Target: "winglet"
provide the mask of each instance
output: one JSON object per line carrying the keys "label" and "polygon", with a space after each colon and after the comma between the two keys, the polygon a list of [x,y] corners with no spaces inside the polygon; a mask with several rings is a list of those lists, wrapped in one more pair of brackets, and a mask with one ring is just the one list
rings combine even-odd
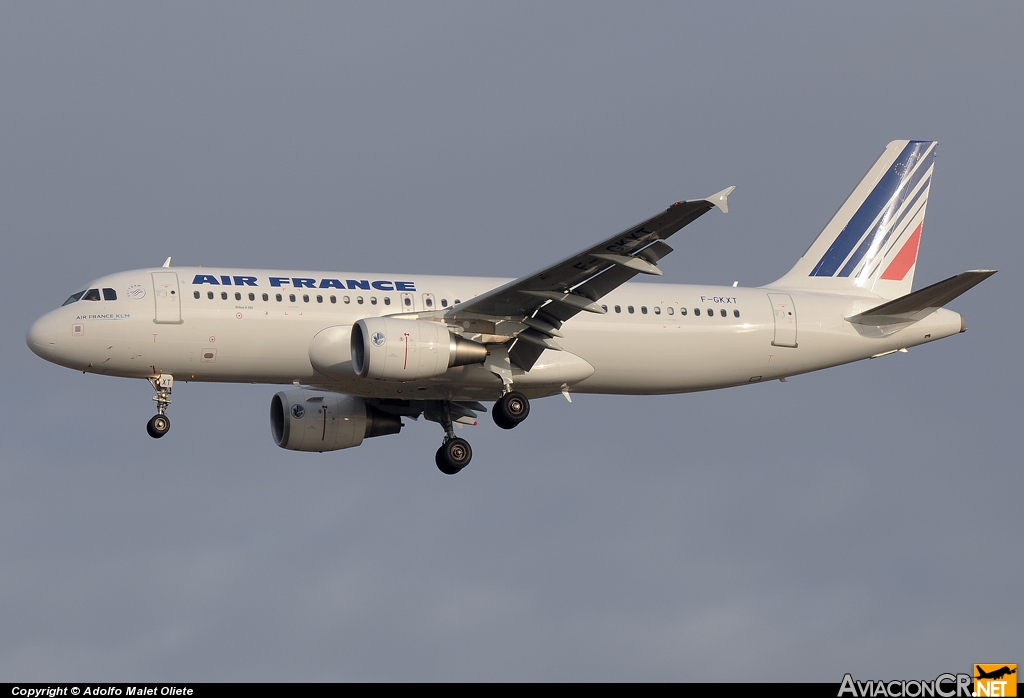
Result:
{"label": "winglet", "polygon": [[171,261],[171,257],[169,256],[165,261],[162,266],[164,268],[169,268],[170,266]]}
{"label": "winglet", "polygon": [[718,208],[724,213],[728,213],[728,197],[736,187],[734,185],[727,188],[705,199],[705,200]]}

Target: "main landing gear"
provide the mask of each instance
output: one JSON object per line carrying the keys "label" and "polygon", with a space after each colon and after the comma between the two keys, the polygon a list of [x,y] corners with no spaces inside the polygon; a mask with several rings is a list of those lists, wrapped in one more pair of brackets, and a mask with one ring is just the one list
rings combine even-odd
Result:
{"label": "main landing gear", "polygon": [[435,462],[439,470],[446,475],[455,475],[470,463],[472,456],[472,450],[469,443],[464,439],[456,437],[454,431],[450,402],[445,401],[440,404],[440,422],[446,433],[445,439],[435,454]]}
{"label": "main landing gear", "polygon": [[160,438],[168,432],[170,427],[170,420],[166,415],[166,411],[171,402],[170,395],[173,384],[173,376],[165,373],[148,379],[158,394],[151,399],[157,402],[157,414],[151,418],[147,424],[147,432],[153,438]]}
{"label": "main landing gear", "polygon": [[[450,401],[434,402],[434,410],[428,418],[434,421],[438,421],[445,430],[446,435],[444,441],[435,454],[435,463],[440,471],[447,475],[453,475],[459,472],[470,463],[472,456],[472,449],[466,440],[455,436],[452,415],[453,408]],[[526,420],[530,410],[529,400],[522,393],[510,390],[497,401],[492,410],[492,416],[496,424],[503,429],[511,429]],[[472,409],[482,410],[484,406],[480,405]]]}
{"label": "main landing gear", "polygon": [[472,450],[469,443],[464,439],[456,437],[446,437],[444,441],[435,454],[435,462],[439,470],[446,475],[454,475],[461,471],[470,461],[472,457]]}
{"label": "main landing gear", "polygon": [[492,410],[492,418],[496,425],[507,430],[516,427],[528,417],[530,409],[529,401],[521,392],[511,391],[503,395],[495,404]]}

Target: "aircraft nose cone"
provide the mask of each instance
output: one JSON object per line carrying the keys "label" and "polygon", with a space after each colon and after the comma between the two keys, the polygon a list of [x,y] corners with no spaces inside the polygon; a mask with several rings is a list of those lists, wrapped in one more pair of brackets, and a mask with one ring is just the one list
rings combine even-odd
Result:
{"label": "aircraft nose cone", "polygon": [[53,353],[56,348],[57,331],[56,320],[49,314],[38,319],[31,327],[26,336],[26,343],[33,352],[44,359],[48,359]]}

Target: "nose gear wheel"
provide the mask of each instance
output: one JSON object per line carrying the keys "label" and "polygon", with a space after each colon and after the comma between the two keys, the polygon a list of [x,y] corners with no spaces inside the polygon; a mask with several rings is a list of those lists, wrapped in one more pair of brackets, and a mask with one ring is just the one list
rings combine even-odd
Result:
{"label": "nose gear wheel", "polygon": [[170,427],[170,419],[165,415],[159,414],[152,417],[147,424],[147,431],[150,436],[154,438],[160,438],[168,432]]}

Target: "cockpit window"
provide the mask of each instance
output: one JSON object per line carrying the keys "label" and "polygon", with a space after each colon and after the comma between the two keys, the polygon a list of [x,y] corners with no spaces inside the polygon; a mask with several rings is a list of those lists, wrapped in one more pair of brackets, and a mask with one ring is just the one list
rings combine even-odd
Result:
{"label": "cockpit window", "polygon": [[106,301],[113,301],[117,300],[117,296],[115,290],[111,288],[102,288],[103,294],[103,299]]}
{"label": "cockpit window", "polygon": [[81,299],[81,298],[87,291],[80,291],[70,296],[62,305],[66,306],[67,305],[75,302]]}
{"label": "cockpit window", "polygon": [[88,289],[82,298],[83,301],[101,301],[99,289]]}

